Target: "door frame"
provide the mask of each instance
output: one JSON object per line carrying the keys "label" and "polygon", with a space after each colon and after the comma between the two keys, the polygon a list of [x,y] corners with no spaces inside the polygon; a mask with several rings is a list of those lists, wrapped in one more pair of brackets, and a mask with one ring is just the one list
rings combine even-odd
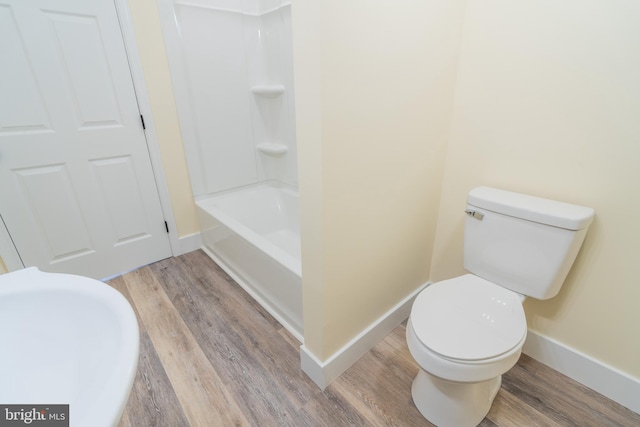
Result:
{"label": "door frame", "polygon": [[[98,0],[114,3],[119,22],[120,31],[122,35],[131,76],[139,110],[144,117],[145,127],[144,135],[152,166],[153,175],[158,193],[162,212],[169,229],[169,241],[172,255],[180,254],[180,244],[177,234],[177,229],[172,207],[156,132],[149,98],[145,82],[132,20],[127,0]],[[14,245],[7,228],[0,218],[0,256],[9,271],[19,270],[25,267]]]}

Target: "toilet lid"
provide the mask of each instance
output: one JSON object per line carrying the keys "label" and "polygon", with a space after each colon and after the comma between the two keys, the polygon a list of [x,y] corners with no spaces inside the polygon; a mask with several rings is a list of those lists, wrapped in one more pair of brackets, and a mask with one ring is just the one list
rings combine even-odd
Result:
{"label": "toilet lid", "polygon": [[526,333],[526,320],[523,308],[517,294],[479,277],[470,274],[443,281],[430,285],[417,296],[411,311],[411,323],[418,339],[430,350],[446,358],[471,361],[493,358],[507,352],[520,343]]}

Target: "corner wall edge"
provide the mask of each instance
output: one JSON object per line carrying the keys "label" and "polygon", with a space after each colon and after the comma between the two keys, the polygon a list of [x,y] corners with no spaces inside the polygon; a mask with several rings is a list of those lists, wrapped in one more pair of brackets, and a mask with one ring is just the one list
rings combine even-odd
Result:
{"label": "corner wall edge", "polygon": [[336,378],[340,375],[378,343],[409,316],[414,299],[430,282],[426,282],[413,291],[406,297],[367,327],[325,361],[321,361],[303,344],[300,348],[301,369],[323,390]]}

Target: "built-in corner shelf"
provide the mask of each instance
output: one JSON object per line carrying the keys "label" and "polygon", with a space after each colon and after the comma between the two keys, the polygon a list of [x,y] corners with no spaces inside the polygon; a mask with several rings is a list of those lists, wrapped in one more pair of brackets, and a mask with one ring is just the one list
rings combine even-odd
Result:
{"label": "built-in corner shelf", "polygon": [[[274,84],[270,85],[256,85],[251,87],[251,92],[258,97],[263,98],[269,98],[274,99],[279,97],[285,92],[285,86],[278,84]],[[272,157],[278,157],[284,155],[288,149],[287,145],[281,143],[271,142],[266,142],[256,145],[256,149],[260,152]],[[273,101],[268,101],[264,102],[258,102],[258,107],[261,109],[266,109],[266,111],[262,111],[262,116],[271,116],[274,108],[278,109],[282,108],[281,103]],[[274,140],[275,130],[271,128],[272,124],[271,120],[267,120],[264,123],[266,134],[272,137],[266,137],[267,141]]]}
{"label": "built-in corner shelf", "polygon": [[251,92],[256,95],[269,98],[274,98],[279,96],[284,93],[285,89],[283,85],[256,85],[251,88]]}
{"label": "built-in corner shelf", "polygon": [[286,145],[278,143],[261,143],[256,146],[256,149],[261,152],[271,156],[280,156],[286,153],[288,149]]}

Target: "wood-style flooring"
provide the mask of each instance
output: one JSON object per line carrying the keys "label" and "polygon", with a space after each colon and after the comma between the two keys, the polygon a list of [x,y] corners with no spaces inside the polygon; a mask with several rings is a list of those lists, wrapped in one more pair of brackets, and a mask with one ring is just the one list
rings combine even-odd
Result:
{"label": "wood-style flooring", "polygon": [[[300,369],[299,344],[290,334],[200,250],[179,257],[167,259],[111,280],[109,284],[124,294],[134,308],[138,317],[141,341],[138,371],[128,403],[119,427],[226,426],[430,426],[411,401],[410,386],[418,368],[410,356],[405,340],[405,326],[401,325],[322,392]],[[489,414],[480,426],[640,426],[640,416],[523,354],[518,364],[503,377],[502,387]]]}

